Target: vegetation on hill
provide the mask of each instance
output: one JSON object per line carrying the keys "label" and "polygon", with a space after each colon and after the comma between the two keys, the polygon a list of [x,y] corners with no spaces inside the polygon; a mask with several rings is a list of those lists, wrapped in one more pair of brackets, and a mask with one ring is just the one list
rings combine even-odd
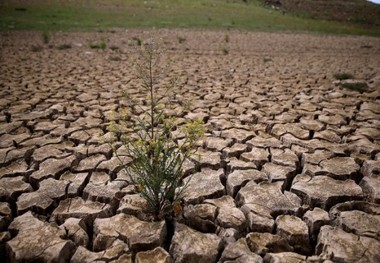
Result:
{"label": "vegetation on hill", "polygon": [[321,19],[360,24],[370,27],[380,27],[380,5],[375,4],[364,0],[304,0],[261,0],[266,6],[277,5],[282,11],[301,16],[316,19]]}
{"label": "vegetation on hill", "polygon": [[[262,31],[285,31],[329,33],[336,34],[352,34],[380,36],[380,27],[377,22],[370,26],[365,23],[359,23],[359,18],[339,22],[327,20],[325,16],[316,16],[309,12],[304,12],[302,8],[296,9],[291,6],[302,7],[304,3],[321,2],[312,0],[294,1],[293,5],[284,5],[289,12],[285,12],[264,5],[262,0],[134,0],[110,0],[106,1],[92,0],[61,1],[57,0],[46,1],[42,0],[30,1],[11,0],[0,2],[0,30],[5,31],[9,30],[76,31],[102,30],[115,27],[130,28],[200,28],[253,30]],[[326,2],[337,2],[336,9],[341,10],[342,3],[360,0],[353,0],[349,1],[322,1]],[[309,10],[314,10],[311,3]],[[288,0],[280,1],[288,4]],[[328,20],[331,16],[326,12]],[[367,13],[361,14],[366,17]]]}

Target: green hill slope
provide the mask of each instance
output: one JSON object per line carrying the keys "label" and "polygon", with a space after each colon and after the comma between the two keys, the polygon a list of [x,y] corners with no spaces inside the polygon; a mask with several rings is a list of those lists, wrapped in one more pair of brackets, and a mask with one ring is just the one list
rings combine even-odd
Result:
{"label": "green hill slope", "polygon": [[280,3],[280,7],[283,11],[311,18],[331,20],[345,22],[361,24],[370,27],[380,26],[380,5],[379,5],[363,0],[290,0],[261,0],[261,2],[269,6],[272,3]]}
{"label": "green hill slope", "polygon": [[341,34],[354,34],[380,36],[380,27],[369,27],[357,24],[314,19],[288,14],[281,11],[266,7],[258,0],[129,0],[110,0],[106,1],[94,0],[86,0],[66,1],[52,0],[48,1],[38,0],[29,2],[17,0],[0,1],[0,31],[12,30],[75,31],[103,30],[116,27],[129,28],[141,28],[145,27],[168,28],[178,27],[183,28],[244,29],[242,30],[309,32]]}

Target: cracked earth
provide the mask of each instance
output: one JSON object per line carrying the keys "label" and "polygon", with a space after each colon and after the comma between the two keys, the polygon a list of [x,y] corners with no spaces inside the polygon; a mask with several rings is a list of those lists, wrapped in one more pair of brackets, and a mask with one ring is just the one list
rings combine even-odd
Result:
{"label": "cracked earth", "polygon": [[[380,262],[380,63],[380,42],[378,38],[222,31],[162,30],[154,31],[116,30],[116,32],[78,33],[54,33],[49,44],[43,44],[41,33],[23,32],[1,33],[0,88],[0,257],[11,262],[240,262]],[[139,90],[128,55],[136,38],[160,38],[166,52],[163,61],[167,66],[163,82],[174,76],[179,77],[177,97],[192,101],[188,112],[179,104],[170,113],[180,119],[198,119],[204,121],[207,132],[198,149],[200,157],[186,163],[184,180],[190,180],[183,197],[183,210],[176,220],[173,229],[164,222],[150,222],[144,212],[145,202],[133,189],[109,143],[117,139],[109,130],[110,121],[117,120],[125,104],[120,88]],[[366,82],[369,88],[363,92],[346,89],[333,76],[337,73],[351,73],[354,77],[353,82]],[[88,48],[90,44],[103,39],[107,44],[106,50]]]}

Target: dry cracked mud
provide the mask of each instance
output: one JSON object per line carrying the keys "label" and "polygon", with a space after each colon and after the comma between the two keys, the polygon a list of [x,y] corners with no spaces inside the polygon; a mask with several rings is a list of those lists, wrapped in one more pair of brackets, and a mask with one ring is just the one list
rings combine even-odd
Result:
{"label": "dry cracked mud", "polygon": [[[0,256],[10,262],[240,262],[380,262],[380,81],[380,39],[367,37],[190,30],[118,30],[110,32],[76,33],[54,33],[49,44],[43,44],[41,34],[33,32],[15,32],[1,33],[0,88]],[[199,147],[200,158],[187,162],[185,172],[189,185],[184,194],[184,207],[173,228],[163,222],[150,222],[144,212],[145,201],[135,193],[109,143],[118,139],[109,132],[110,121],[115,120],[125,104],[120,88],[139,90],[129,56],[133,43],[150,38],[161,38],[162,47],[167,51],[163,60],[168,66],[162,78],[163,84],[173,76],[178,76],[177,98],[192,101],[188,111],[178,104],[170,113],[180,119],[199,119],[204,121],[207,132]],[[343,88],[333,75],[337,73],[351,73],[357,81],[367,82],[368,89],[363,92]],[[88,48],[95,41],[106,41],[106,50]]]}

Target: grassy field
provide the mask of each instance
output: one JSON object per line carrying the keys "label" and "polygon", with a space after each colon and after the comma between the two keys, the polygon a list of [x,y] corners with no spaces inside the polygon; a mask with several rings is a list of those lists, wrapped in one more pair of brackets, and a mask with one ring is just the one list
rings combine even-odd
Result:
{"label": "grassy field", "polygon": [[198,28],[227,29],[237,29],[263,31],[286,31],[365,35],[380,36],[380,27],[366,27],[362,25],[350,23],[344,23],[293,16],[279,11],[264,7],[259,0],[144,0],[109,0],[105,1],[95,0],[78,0],[74,1],[54,0],[46,1],[40,0],[28,1],[6,0],[0,2],[0,31],[15,30],[66,31],[88,31],[103,30],[120,27],[125,28]]}

